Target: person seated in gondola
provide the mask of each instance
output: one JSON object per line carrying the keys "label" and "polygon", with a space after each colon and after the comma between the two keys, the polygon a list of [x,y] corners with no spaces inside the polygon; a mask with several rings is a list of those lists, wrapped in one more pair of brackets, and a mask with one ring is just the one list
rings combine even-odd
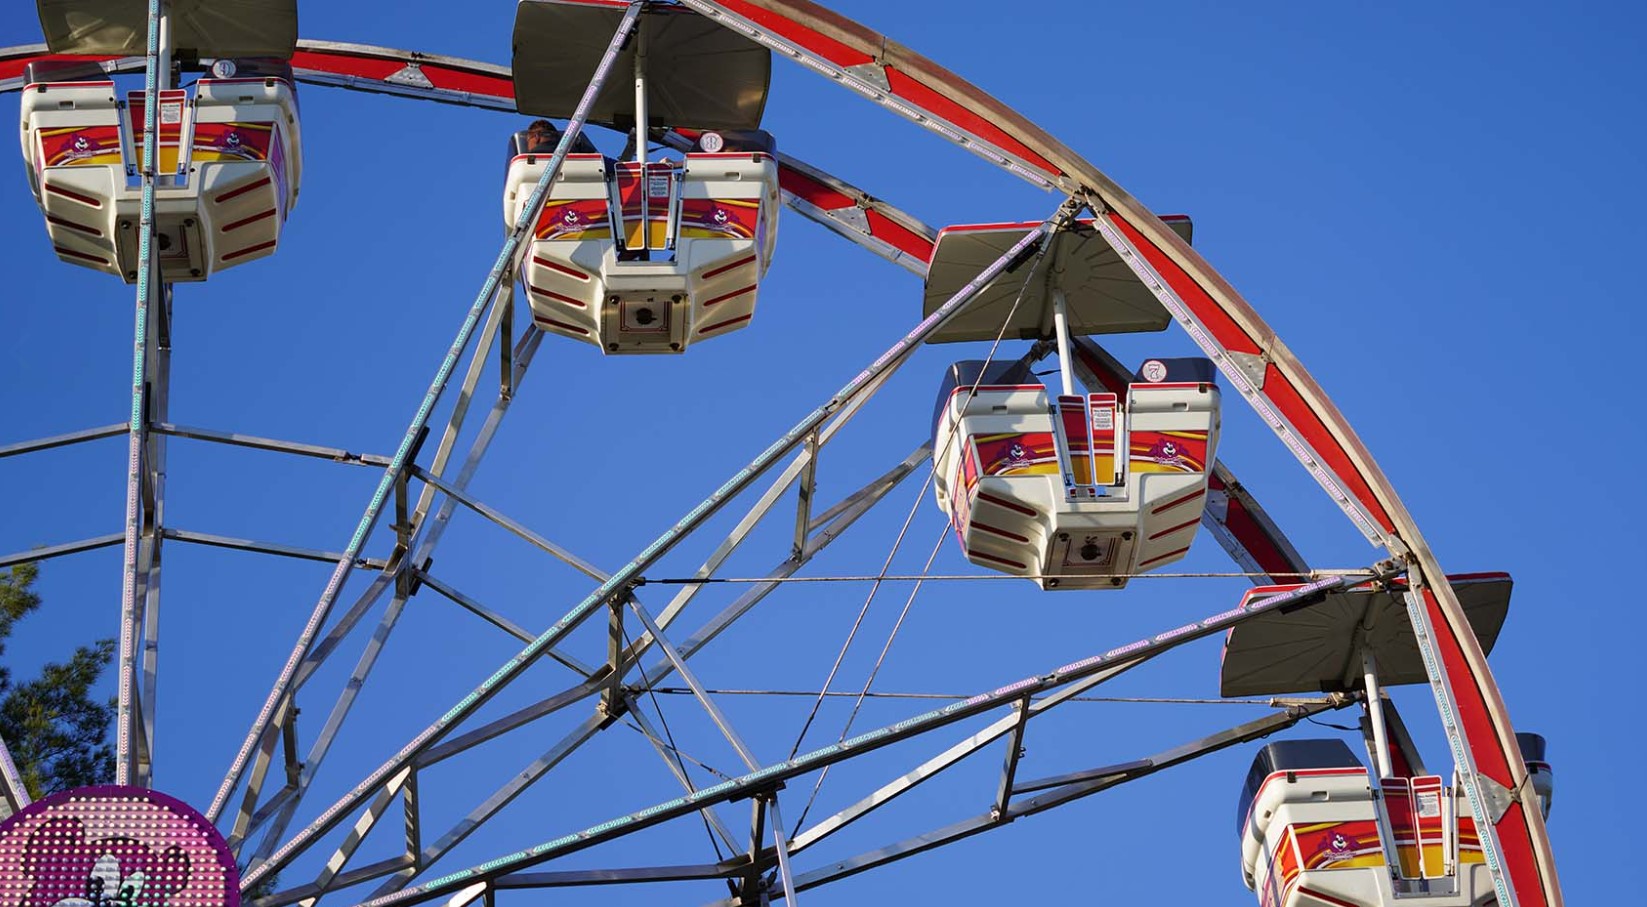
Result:
{"label": "person seated in gondola", "polygon": [[[547,119],[539,119],[529,123],[516,153],[537,154],[552,154],[560,142],[563,132]],[[586,153],[591,154],[599,152],[590,139],[580,132],[569,151],[576,154]]]}
{"label": "person seated in gondola", "polygon": [[528,153],[552,153],[559,141],[561,133],[548,120],[538,119],[529,124],[526,133],[526,139],[524,151]]}

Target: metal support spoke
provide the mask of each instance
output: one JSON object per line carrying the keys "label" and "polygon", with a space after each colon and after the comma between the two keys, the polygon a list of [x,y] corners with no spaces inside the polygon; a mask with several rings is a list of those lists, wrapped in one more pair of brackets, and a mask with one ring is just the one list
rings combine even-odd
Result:
{"label": "metal support spoke", "polygon": [[266,438],[257,436],[161,422],[151,427],[154,432],[170,436],[315,458],[353,465],[385,467],[391,464],[391,458],[374,454],[356,453],[344,449]]}
{"label": "metal support spoke", "polygon": [[[268,542],[263,542],[184,530],[167,528],[160,534],[166,539],[200,545],[268,554],[284,557],[330,563],[344,556],[339,553]],[[360,566],[380,570],[389,563],[384,560],[357,556],[354,562]]]}
{"label": "metal support spoke", "polygon": [[120,544],[124,537],[122,533],[113,533],[72,542],[42,547],[0,556],[0,568],[6,568],[20,564],[44,560]]}
{"label": "metal support spoke", "polygon": [[[627,716],[635,722],[636,726],[652,745],[688,794],[695,793],[697,789],[687,774],[680,751],[663,740],[652,726],[650,720],[639,707],[632,695],[627,698]],[[706,807],[699,812],[713,831],[735,854],[737,845],[729,828],[712,808]]]}
{"label": "metal support spoke", "polygon": [[[529,642],[534,636],[520,626],[435,577],[419,570],[415,575],[417,581],[523,642]],[[550,652],[550,657],[587,678],[595,669],[558,651]]]}
{"label": "metal support spoke", "polygon": [[127,423],[118,423],[39,439],[0,446],[0,459],[106,438],[128,433]]}
{"label": "metal support spoke", "polygon": [[688,667],[684,656],[664,634],[662,630],[639,602],[629,596],[628,605],[642,622],[673,667],[692,691],[694,696],[710,717],[713,722],[737,752],[740,758],[751,771],[756,770],[759,766],[753,754]]}
{"label": "metal support spoke", "polygon": [[[445,391],[448,381],[482,316],[512,274],[553,183],[581,131],[621,49],[638,20],[642,3],[630,3],[593,77],[534,190],[509,233],[492,268],[474,300],[390,463],[333,573],[255,722],[231,764],[206,815],[211,820],[217,820],[234,786],[238,784],[253,746],[281,700],[288,696],[298,668],[327,619],[360,550],[378,521],[385,500],[398,474],[412,463],[413,453],[426,432],[433,408]],[[255,885],[263,873],[254,869],[247,877],[247,886]]]}
{"label": "metal support spoke", "polygon": [[413,475],[454,500],[502,528],[596,580],[604,580],[606,575],[592,565],[560,546],[531,531],[519,523],[491,507],[480,502],[448,482],[414,465],[410,468]]}
{"label": "metal support spoke", "polygon": [[[843,514],[856,508],[865,500],[878,500],[909,475],[930,459],[932,452],[930,443],[925,443],[918,447],[896,467],[862,488],[848,495],[813,519],[809,527],[809,533],[817,533],[821,528],[835,520]],[[816,546],[809,542],[808,555],[817,550]]]}

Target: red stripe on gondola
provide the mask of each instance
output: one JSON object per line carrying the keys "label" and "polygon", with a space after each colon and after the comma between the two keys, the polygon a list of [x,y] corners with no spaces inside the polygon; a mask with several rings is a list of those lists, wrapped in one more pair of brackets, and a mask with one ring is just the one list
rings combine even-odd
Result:
{"label": "red stripe on gondola", "polygon": [[533,256],[533,263],[586,282],[591,279],[591,275],[538,256]]}
{"label": "red stripe on gondola", "polygon": [[701,304],[706,308],[717,304],[732,298],[752,292],[757,288],[757,285],[752,284],[742,288],[705,301]]}
{"label": "red stripe on gondola", "polygon": [[724,273],[750,264],[756,261],[757,256],[752,254],[738,261],[707,272],[703,275],[703,279],[709,279]]}
{"label": "red stripe on gondola", "polygon": [[1333,897],[1314,890],[1307,887],[1300,886],[1296,892],[1301,895],[1307,895],[1312,898],[1335,907],[1359,907],[1356,904]]}
{"label": "red stripe on gondola", "polygon": [[221,228],[221,232],[227,233],[256,222],[273,216],[277,213],[277,209],[272,208],[262,212],[226,225]]}
{"label": "red stripe on gondola", "polygon": [[1029,569],[1027,565],[1010,559],[999,557],[967,548],[967,555],[970,557],[991,561],[1025,570]]}
{"label": "red stripe on gondola", "polygon": [[752,319],[754,313],[751,313],[743,316],[700,328],[697,333],[701,335],[728,328],[741,323],[746,322]]}
{"label": "red stripe on gondola", "polygon": [[573,331],[579,334],[586,336],[590,333],[587,329],[574,325],[558,321],[541,316],[537,316],[533,319],[540,323],[565,330]]}
{"label": "red stripe on gondola", "polygon": [[60,255],[66,256],[105,265],[108,264],[107,259],[54,245],[54,250]]}
{"label": "red stripe on gondola", "polygon": [[267,186],[272,182],[271,177],[266,176],[261,179],[219,195],[214,200],[219,203],[225,202],[257,189]]}
{"label": "red stripe on gondola", "polygon": [[103,204],[101,200],[87,196],[47,183],[44,187],[46,192],[94,207],[101,208]]}
{"label": "red stripe on gondola", "polygon": [[972,528],[980,530],[1023,543],[1028,543],[1030,539],[1022,535],[1005,530],[982,523],[974,519],[970,524]]}
{"label": "red stripe on gondola", "polygon": [[1147,560],[1140,563],[1138,567],[1142,568],[1154,563],[1185,553],[1190,549],[1188,547],[1184,547]]}
{"label": "red stripe on gondola", "polygon": [[220,257],[220,261],[226,262],[246,256],[261,251],[272,248],[278,243],[274,240],[269,241],[246,247],[224,255]]}
{"label": "red stripe on gondola", "polygon": [[1155,508],[1150,512],[1153,514],[1159,514],[1165,511],[1197,499],[1206,494],[1206,489],[1202,488],[1189,494],[1163,504]]}
{"label": "red stripe on gondola", "polygon": [[1015,511],[1027,516],[1038,516],[1037,512],[1033,509],[1027,508],[1012,502],[979,491],[977,496],[979,499],[1004,508]]}
{"label": "red stripe on gondola", "polygon": [[1148,540],[1153,541],[1160,538],[1193,526],[1198,525],[1199,519],[1195,519],[1161,531],[1148,536]]}
{"label": "red stripe on gondola", "polygon": [[528,283],[527,286],[530,293],[579,307],[580,308],[587,308],[587,304],[583,301],[569,296],[538,288]]}
{"label": "red stripe on gondola", "polygon": [[77,223],[64,218],[48,214],[45,219],[50,223],[90,236],[100,237],[104,235],[101,230],[90,226]]}

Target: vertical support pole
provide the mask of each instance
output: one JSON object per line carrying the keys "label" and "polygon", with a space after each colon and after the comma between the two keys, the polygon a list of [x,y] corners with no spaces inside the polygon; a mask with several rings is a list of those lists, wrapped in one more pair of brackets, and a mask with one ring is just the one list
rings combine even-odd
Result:
{"label": "vertical support pole", "polygon": [[396,545],[391,560],[395,563],[396,575],[396,597],[403,600],[412,596],[413,576],[416,565],[408,563],[414,527],[409,517],[407,474],[402,472],[395,483],[394,495],[395,520],[393,527],[396,537]]}
{"label": "vertical support pole", "polygon": [[1065,293],[1061,288],[1054,286],[1051,291],[1054,307],[1053,312],[1061,379],[1061,395],[1076,395],[1073,377],[1071,344],[1068,328],[1067,301]]}
{"label": "vertical support pole", "polygon": [[[139,730],[135,744],[136,770],[132,783],[145,787],[152,784],[158,685],[158,661],[160,641],[160,605],[168,435],[145,429],[145,492],[143,496],[145,511],[138,553],[138,567],[141,586],[141,687],[135,719]],[[147,422],[149,426],[169,421],[169,394],[173,287],[163,283],[160,304],[151,308],[152,355],[147,368],[148,395]]]}
{"label": "vertical support pole", "polygon": [[609,632],[607,661],[610,674],[609,680],[601,692],[600,706],[604,715],[615,716],[622,712],[625,699],[619,695],[622,685],[623,658],[626,645],[623,600],[615,596],[610,602]]}
{"label": "vertical support pole", "polygon": [[4,810],[0,817],[1,821],[31,804],[30,797],[6,745],[4,739],[0,737],[0,810]]}
{"label": "vertical support pole", "polygon": [[786,907],[796,907],[796,892],[790,858],[790,845],[779,809],[777,795],[773,792],[770,804],[771,820],[775,849],[779,866],[779,873]]}
{"label": "vertical support pole", "polygon": [[118,675],[118,697],[116,739],[116,783],[131,784],[137,771],[137,741],[140,725],[138,694],[141,583],[146,582],[140,556],[145,516],[143,497],[146,476],[150,418],[149,367],[155,355],[156,336],[152,331],[157,294],[164,300],[156,254],[154,209],[157,172],[159,94],[169,85],[171,53],[169,12],[165,0],[149,0],[141,177],[139,255],[134,326],[132,397],[128,434],[129,438]]}
{"label": "vertical support pole", "polygon": [[637,25],[634,38],[635,44],[634,64],[635,114],[635,161],[643,166],[642,178],[645,179],[644,166],[648,161],[649,125],[648,92],[646,71],[647,59],[647,31],[643,22]]}
{"label": "vertical support pole", "polygon": [[514,291],[514,275],[511,274],[503,289],[503,298],[499,303],[502,307],[499,331],[499,357],[500,375],[499,396],[500,402],[512,399],[515,389],[513,337],[514,333],[515,296]]}
{"label": "vertical support pole", "polygon": [[1389,738],[1386,725],[1377,673],[1375,656],[1369,647],[1362,647],[1362,656],[1365,690],[1367,698],[1366,704],[1373,733],[1376,765],[1380,778],[1389,778],[1394,776],[1390,753]]}
{"label": "vertical support pole", "polygon": [[995,804],[992,810],[993,817],[998,821],[1007,814],[1020,761],[1024,753],[1023,741],[1028,721],[1032,715],[1030,699],[1026,697],[1014,704],[1019,715],[1007,742],[1007,754],[1004,761]]}

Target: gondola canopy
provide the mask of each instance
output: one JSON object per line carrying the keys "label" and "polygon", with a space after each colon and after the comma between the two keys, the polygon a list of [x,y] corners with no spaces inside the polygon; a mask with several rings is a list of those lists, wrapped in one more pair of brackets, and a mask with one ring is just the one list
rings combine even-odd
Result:
{"label": "gondola canopy", "polygon": [[[617,59],[615,73],[633,72],[636,48],[644,40],[650,125],[733,130],[759,128],[770,82],[770,52],[755,42],[680,6],[653,6],[642,15],[637,34]],[[530,116],[570,118],[629,4],[610,0],[522,0],[517,9],[513,42],[512,67],[518,110]],[[590,113],[591,122],[622,129],[635,126],[635,96],[630,78],[609,78]]]}
{"label": "gondola canopy", "polygon": [[[180,56],[207,57],[292,57],[298,37],[296,0],[169,0],[174,52]],[[59,54],[107,54],[140,55],[146,54],[148,29],[146,4],[132,0],[37,0],[38,15],[50,51]]]}

